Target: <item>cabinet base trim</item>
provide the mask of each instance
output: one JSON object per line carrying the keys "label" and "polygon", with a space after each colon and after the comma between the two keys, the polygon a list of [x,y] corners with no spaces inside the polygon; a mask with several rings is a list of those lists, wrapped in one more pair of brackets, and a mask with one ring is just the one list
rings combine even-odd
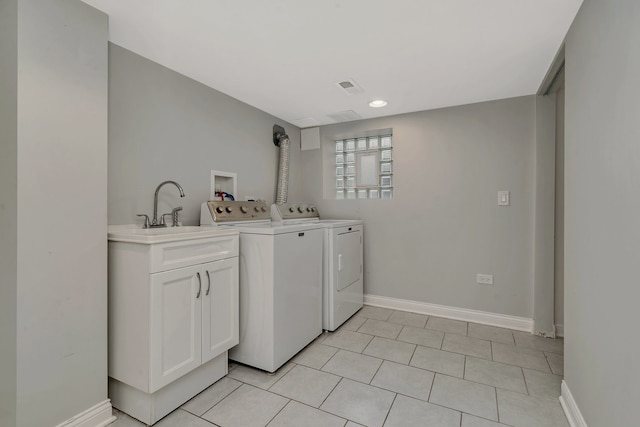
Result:
{"label": "cabinet base trim", "polygon": [[147,424],[152,425],[200,392],[228,374],[228,361],[227,352],[224,353],[153,393],[147,393],[109,377],[109,396],[115,408]]}
{"label": "cabinet base trim", "polygon": [[59,424],[55,427],[104,427],[116,420],[116,418],[112,414],[112,406],[110,400],[108,399],[104,401]]}

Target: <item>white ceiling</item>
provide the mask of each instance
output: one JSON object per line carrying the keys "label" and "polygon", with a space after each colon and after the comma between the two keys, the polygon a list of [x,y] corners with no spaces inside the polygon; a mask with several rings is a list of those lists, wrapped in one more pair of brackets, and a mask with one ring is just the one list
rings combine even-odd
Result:
{"label": "white ceiling", "polygon": [[[536,92],[583,0],[210,0],[83,0],[110,15],[110,40],[114,43],[300,127],[306,127],[338,122],[327,115],[353,110],[363,118],[370,118],[531,94]],[[361,95],[348,95],[335,85],[338,81],[352,79],[365,90]],[[374,109],[368,106],[369,101],[378,98],[388,100],[388,107]]]}

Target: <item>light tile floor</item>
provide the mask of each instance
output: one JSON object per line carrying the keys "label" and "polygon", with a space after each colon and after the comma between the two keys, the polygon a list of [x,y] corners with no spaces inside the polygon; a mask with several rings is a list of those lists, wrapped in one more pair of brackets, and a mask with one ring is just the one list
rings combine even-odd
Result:
{"label": "light tile floor", "polygon": [[[275,426],[334,427],[380,426],[391,427],[424,425],[449,427],[489,427],[504,426],[567,427],[568,423],[558,401],[563,371],[563,340],[537,337],[527,333],[477,324],[369,306],[366,306],[336,332],[323,334],[272,375],[243,365],[231,363],[229,374],[156,424],[160,427],[252,427]],[[114,409],[117,419],[111,427],[139,427],[143,424]]]}

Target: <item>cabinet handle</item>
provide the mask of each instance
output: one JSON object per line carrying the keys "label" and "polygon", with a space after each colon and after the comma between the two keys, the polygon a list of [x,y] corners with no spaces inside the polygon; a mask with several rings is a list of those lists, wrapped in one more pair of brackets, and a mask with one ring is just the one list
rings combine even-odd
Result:
{"label": "cabinet handle", "polygon": [[205,294],[207,296],[209,295],[211,286],[211,282],[210,275],[208,270],[206,270],[206,273],[208,281],[208,286],[207,290]]}
{"label": "cabinet handle", "polygon": [[197,277],[199,282],[199,286],[198,291],[196,297],[196,299],[200,299],[199,298],[201,294],[201,288],[202,286],[200,273],[198,271],[197,273]]}

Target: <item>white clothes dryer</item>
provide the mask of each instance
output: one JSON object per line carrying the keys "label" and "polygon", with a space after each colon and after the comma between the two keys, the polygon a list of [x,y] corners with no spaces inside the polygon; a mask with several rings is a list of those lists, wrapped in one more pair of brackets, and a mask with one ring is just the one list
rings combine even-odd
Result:
{"label": "white clothes dryer", "polygon": [[281,224],[310,223],[316,223],[322,226],[323,230],[323,308],[322,322],[324,330],[334,331],[347,320],[363,307],[363,256],[364,222],[360,220],[348,220],[320,219],[318,210],[313,204],[287,203],[271,205],[271,217],[273,222]]}

